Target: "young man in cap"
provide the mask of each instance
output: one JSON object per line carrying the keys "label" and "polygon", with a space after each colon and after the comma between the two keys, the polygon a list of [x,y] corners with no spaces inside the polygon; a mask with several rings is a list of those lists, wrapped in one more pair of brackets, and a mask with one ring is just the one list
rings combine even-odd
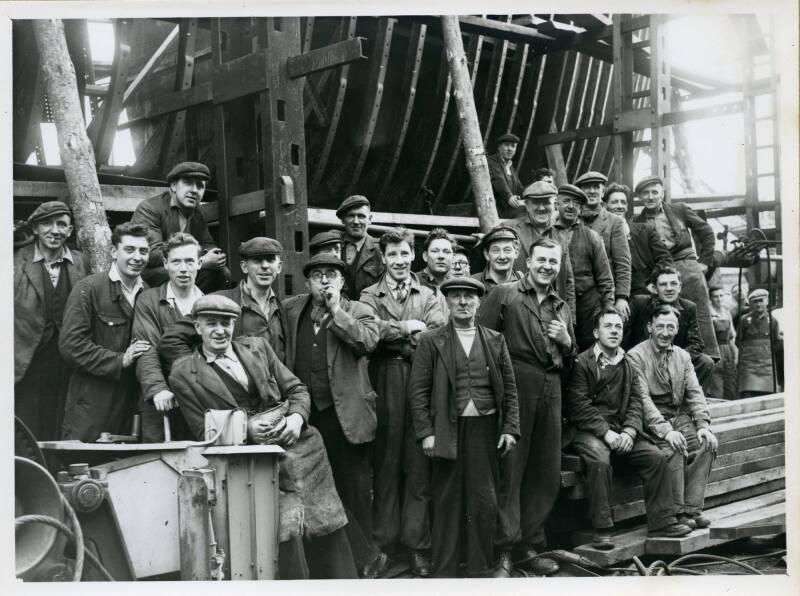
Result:
{"label": "young man in cap", "polygon": [[537,554],[546,544],[544,529],[546,520],[555,502],[560,486],[561,414],[561,375],[571,368],[576,352],[571,313],[567,304],[559,297],[554,288],[562,263],[563,250],[560,244],[547,238],[540,238],[529,247],[528,272],[523,280],[497,286],[488,296],[481,307],[478,324],[503,333],[510,353],[518,394],[520,426],[520,438],[516,448],[505,460],[501,469],[498,526],[495,539],[495,551],[498,555],[498,568],[510,572],[512,551],[516,548],[518,564],[527,566],[539,575],[549,575],[559,570],[556,563]]}
{"label": "young man in cap", "polygon": [[575,185],[583,191],[587,199],[580,213],[580,217],[585,225],[599,234],[603,241],[613,277],[615,289],[615,307],[625,321],[630,316],[629,301],[631,293],[631,253],[628,241],[627,226],[625,219],[611,213],[605,207],[603,201],[607,180],[604,174],[594,171],[590,171],[583,174],[575,181]]}
{"label": "young man in cap", "polygon": [[39,441],[59,440],[67,386],[70,373],[58,350],[59,336],[67,299],[73,286],[87,274],[87,268],[81,252],[70,250],[66,243],[72,232],[71,213],[67,205],[59,201],[50,201],[39,205],[27,220],[35,241],[19,249],[14,255],[14,411]]}
{"label": "young man in cap", "polygon": [[169,189],[160,195],[143,200],[137,207],[131,219],[131,223],[144,224],[149,228],[150,251],[150,260],[147,268],[142,275],[143,279],[153,287],[159,286],[168,281],[168,275],[163,266],[165,240],[177,232],[185,232],[196,238],[205,252],[201,259],[196,283],[203,292],[211,292],[225,288],[230,278],[230,272],[225,267],[226,255],[216,247],[200,207],[210,176],[209,168],[200,162],[182,162],[175,166],[167,175]]}
{"label": "young man in cap", "polygon": [[377,428],[374,449],[374,539],[384,551],[401,545],[408,549],[412,571],[419,576],[430,576],[431,569],[425,553],[430,547],[430,463],[415,438],[406,391],[414,352],[421,332],[442,326],[445,322],[440,303],[434,291],[422,285],[410,269],[414,256],[414,239],[412,233],[401,227],[382,234],[380,246],[386,271],[379,282],[363,290],[360,301],[373,309],[380,331],[380,342],[371,362],[371,376],[377,395]]}
{"label": "young man in cap", "polygon": [[579,355],[565,389],[566,413],[569,425],[564,428],[565,442],[580,456],[585,468],[584,476],[588,486],[591,522],[594,530],[593,546],[601,550],[614,549],[612,534],[614,527],[611,512],[611,492],[612,470],[620,466],[633,468],[642,480],[644,487],[648,536],[682,536],[691,532],[691,528],[677,522],[667,459],[643,432],[642,417],[642,396],[636,371],[620,345],[623,334],[623,320],[615,310],[604,310],[597,314],[594,321],[595,344]]}
{"label": "young man in cap", "polygon": [[766,289],[757,289],[748,294],[749,312],[741,317],[736,334],[736,345],[739,350],[738,377],[738,389],[740,398],[762,395],[781,391],[784,383],[783,350],[783,336],[777,320],[768,313],[769,294]]}
{"label": "young man in cap", "polygon": [[515,229],[502,224],[490,230],[482,239],[481,243],[484,257],[487,263],[485,270],[472,276],[472,278],[481,282],[487,293],[500,284],[512,282],[523,278],[525,274],[514,270],[514,265],[519,253],[519,239]]}
{"label": "young man in cap", "polygon": [[453,260],[450,277],[452,278],[469,277],[471,272],[470,270],[469,251],[465,246],[456,243],[453,248]]}
{"label": "young man in cap", "polygon": [[449,306],[450,324],[422,336],[414,358],[408,392],[416,436],[432,463],[433,524],[432,541],[434,575],[438,577],[456,577],[463,547],[466,542],[466,565],[468,577],[485,577],[491,575],[494,562],[493,545],[498,507],[497,486],[500,459],[512,450],[519,435],[517,393],[510,357],[502,334],[476,325],[475,318],[484,288],[482,283],[471,278],[445,280],[441,287]]}
{"label": "young man in cap", "polygon": [[628,354],[638,373],[643,396],[644,428],[655,437],[657,445],[669,459],[672,490],[679,521],[692,529],[710,526],[710,520],[702,515],[705,489],[719,442],[710,429],[710,418],[704,394],[695,374],[689,353],[672,343],[678,331],[679,315],[673,306],[661,305],[651,313],[648,328],[650,338],[631,349]]}
{"label": "young man in cap", "polygon": [[497,138],[497,152],[487,157],[492,187],[497,206],[499,218],[505,219],[513,217],[521,211],[523,206],[520,196],[524,188],[512,163],[520,138],[513,134],[507,133]]}
{"label": "young man in cap", "polygon": [[356,565],[362,577],[374,579],[383,575],[388,567],[388,558],[372,541],[371,455],[376,426],[376,397],[369,380],[367,355],[377,347],[379,331],[371,308],[342,296],[345,265],[339,258],[326,254],[317,254],[309,259],[303,267],[308,293],[288,298],[285,302],[289,332],[286,364],[309,389],[311,400],[309,423],[319,430],[327,451],[337,489],[349,518],[346,529]]}
{"label": "young man in cap", "polygon": [[130,434],[130,424],[136,408],[138,389],[134,372],[135,361],[152,346],[141,338],[133,337],[131,332],[136,296],[147,287],[140,277],[147,264],[149,252],[147,228],[141,224],[125,223],[117,226],[112,233],[111,266],[108,272],[99,272],[83,278],[74,286],[66,304],[59,341],[59,349],[62,357],[74,370],[69,382],[62,430],[64,439],[93,442],[105,431],[114,434]]}
{"label": "young man in cap", "polygon": [[672,256],[676,268],[682,273],[682,297],[692,301],[697,307],[697,317],[700,330],[705,346],[705,353],[715,360],[719,360],[719,352],[710,316],[708,293],[705,273],[713,263],[714,257],[715,236],[711,226],[684,204],[668,201],[664,193],[663,180],[657,176],[649,176],[639,181],[634,190],[644,204],[643,212],[633,218],[633,222],[652,222]]}
{"label": "young man in cap", "polygon": [[[349,545],[343,529],[347,523],[347,518],[336,490],[323,443],[317,430],[307,425],[310,411],[310,398],[305,385],[280,362],[266,340],[260,337],[244,337],[233,340],[234,322],[240,312],[239,305],[222,295],[207,295],[197,300],[191,309],[194,325],[202,343],[190,353],[174,362],[169,382],[193,434],[198,439],[204,438],[205,412],[210,409],[221,410],[244,409],[248,415],[247,431],[248,441],[257,444],[278,444],[286,450],[279,469],[279,485],[281,489],[278,565],[281,579],[328,579],[357,577]],[[256,414],[286,403],[284,416],[274,425],[259,419]]]}
{"label": "young man in cap", "polygon": [[452,266],[453,256],[453,249],[456,243],[452,235],[443,228],[433,228],[427,235],[423,244],[423,260],[426,264],[425,268],[416,273],[421,283],[430,289],[438,289],[445,280],[449,277]]}
{"label": "young man in cap", "polygon": [[310,255],[314,256],[318,254],[327,254],[335,257],[341,259],[342,235],[338,230],[329,230],[314,235],[309,242]]}
{"label": "young man in cap", "polygon": [[555,227],[560,235],[563,243],[569,246],[569,255],[573,270],[576,304],[574,328],[578,350],[585,350],[594,343],[592,327],[594,318],[597,312],[614,308],[615,285],[601,236],[582,223],[579,217],[580,210],[586,201],[585,193],[575,186],[566,184],[559,187],[557,199],[558,217]]}
{"label": "young man in cap", "polygon": [[[177,232],[168,238],[164,246],[164,265],[170,280],[161,286],[143,291],[136,301],[132,329],[133,336],[149,343],[153,348],[157,348],[164,331],[180,319],[190,314],[194,302],[204,294],[195,284],[201,251],[201,247],[195,238],[188,234]],[[141,418],[143,443],[165,441],[164,417],[168,419],[172,440],[190,439],[181,411],[177,410],[174,395],[170,389],[156,349],[151,349],[142,354],[136,364],[136,375],[141,388],[139,407]]]}
{"label": "young man in cap", "polygon": [[372,220],[370,201],[365,196],[359,195],[354,195],[345,199],[336,211],[336,215],[345,227],[342,238],[342,259],[347,265],[345,280],[345,288],[348,294],[357,298],[365,288],[378,282],[385,269],[377,240],[368,235],[368,227]]}

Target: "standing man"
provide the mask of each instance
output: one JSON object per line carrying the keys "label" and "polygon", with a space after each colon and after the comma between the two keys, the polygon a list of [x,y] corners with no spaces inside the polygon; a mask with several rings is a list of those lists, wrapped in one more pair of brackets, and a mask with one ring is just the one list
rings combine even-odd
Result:
{"label": "standing man", "polygon": [[99,272],[81,279],[74,287],[67,300],[59,342],[61,357],[75,369],[69,381],[63,425],[63,439],[93,442],[105,431],[115,434],[129,434],[131,420],[136,408],[138,389],[133,368],[138,358],[152,347],[147,341],[131,335],[135,298],[146,286],[140,277],[147,264],[149,253],[148,230],[144,225],[129,223],[117,225],[112,234],[112,263],[108,272]]}
{"label": "standing man", "polygon": [[598,234],[582,223],[578,215],[582,206],[586,201],[586,195],[576,186],[565,184],[558,188],[557,204],[559,217],[555,227],[561,236],[563,243],[569,246],[569,255],[573,271],[576,305],[574,329],[578,350],[584,350],[593,344],[593,321],[597,312],[614,308],[615,287],[602,239]]}
{"label": "standing man", "polygon": [[657,444],[668,457],[674,499],[678,515],[678,522],[687,525],[692,529],[708,527],[711,521],[702,515],[705,489],[719,442],[710,429],[710,418],[704,394],[697,379],[689,354],[681,348],[673,345],[673,340],[678,331],[679,317],[674,307],[664,304],[652,312],[648,324],[649,339],[632,348],[628,353],[639,374],[643,397],[645,427],[657,438]]}
{"label": "standing man", "polygon": [[64,203],[59,201],[49,201],[38,206],[27,220],[35,241],[20,248],[14,255],[14,356],[15,370],[14,407],[15,413],[31,431],[38,441],[59,440],[70,371],[58,351],[59,337],[66,303],[72,287],[87,274],[87,268],[81,252],[70,250],[66,243],[72,232],[70,208]]}
{"label": "standing man", "polygon": [[440,303],[432,290],[422,285],[410,269],[414,259],[413,234],[402,227],[384,233],[379,241],[386,271],[379,282],[362,291],[361,302],[373,309],[380,331],[380,342],[371,362],[371,375],[377,395],[377,428],[374,449],[373,536],[382,549],[396,548],[399,543],[408,550],[412,571],[422,577],[430,575],[431,569],[426,553],[430,548],[430,463],[415,437],[406,392],[413,358],[420,332],[441,327],[445,322]]}
{"label": "standing man", "polygon": [[385,270],[378,241],[368,235],[368,227],[372,220],[370,201],[365,196],[359,195],[353,195],[344,200],[337,210],[336,215],[341,221],[344,226],[342,241],[343,260],[347,266],[345,281],[345,288],[349,296],[358,297],[365,288],[378,282]]}
{"label": "standing man", "polygon": [[490,231],[482,238],[481,242],[484,257],[487,263],[486,269],[472,276],[472,278],[482,283],[487,294],[497,285],[519,280],[524,278],[524,273],[514,270],[514,265],[519,253],[519,239],[515,229],[506,225],[501,224]]}
{"label": "standing man", "polygon": [[142,275],[144,281],[154,287],[162,285],[168,281],[168,275],[163,266],[165,240],[177,232],[188,233],[198,240],[205,253],[201,258],[197,281],[198,288],[207,293],[226,288],[230,277],[230,271],[225,267],[226,255],[216,246],[200,207],[210,176],[209,168],[200,162],[182,162],[174,167],[167,175],[169,189],[160,195],[144,200],[137,206],[130,223],[146,225],[149,229],[150,257],[148,265]]}
{"label": "standing man", "polygon": [[555,171],[547,167],[541,167],[534,171],[533,176],[533,182],[544,181],[552,185],[555,185]]}
{"label": "standing man", "polygon": [[308,388],[311,398],[309,424],[319,430],[327,452],[336,486],[349,520],[346,530],[356,565],[362,577],[374,579],[383,575],[388,567],[388,557],[372,542],[371,455],[376,426],[376,398],[369,381],[367,355],[375,349],[380,334],[371,308],[342,296],[345,265],[339,258],[328,254],[317,254],[307,261],[304,268],[308,293],[288,298],[285,303],[289,332],[287,365]]}
{"label": "standing man", "polygon": [[769,292],[765,289],[755,289],[748,297],[750,311],[741,317],[736,334],[736,345],[739,349],[738,380],[738,389],[740,398],[762,395],[781,391],[784,383],[783,350],[783,335],[775,318],[768,313]]}
{"label": "standing man", "polygon": [[720,361],[715,364],[711,395],[720,396],[727,400],[738,399],[737,378],[738,372],[737,368],[738,352],[735,342],[736,333],[731,314],[724,302],[724,288],[717,286],[709,286],[710,311],[721,356]]}
{"label": "standing man", "polygon": [[587,199],[581,211],[580,216],[586,226],[598,233],[602,239],[611,268],[615,289],[615,307],[625,321],[630,315],[629,303],[631,284],[631,253],[628,241],[627,225],[624,219],[607,211],[603,203],[607,179],[601,172],[589,171],[582,175],[575,181],[575,185],[583,191]]}
{"label": "standing man", "polygon": [[495,544],[499,568],[510,572],[512,551],[516,547],[518,564],[525,565],[540,575],[549,575],[559,570],[555,561],[537,556],[537,551],[546,547],[545,522],[555,502],[560,486],[561,416],[561,379],[564,371],[570,369],[576,353],[571,314],[565,301],[555,292],[554,285],[558,277],[563,251],[560,244],[547,238],[539,238],[529,248],[528,273],[523,280],[498,286],[484,301],[478,323],[488,328],[503,333],[511,358],[517,387],[524,388],[519,394],[520,438],[516,449],[502,462],[498,522]]}
{"label": "standing man", "polygon": [[426,455],[432,459],[433,524],[432,539],[434,574],[438,577],[456,577],[463,547],[466,542],[467,577],[485,577],[491,574],[494,561],[493,547],[498,507],[497,490],[499,460],[512,450],[519,436],[517,396],[513,370],[503,334],[476,325],[475,318],[484,288],[480,282],[470,278],[446,280],[441,288],[447,297],[451,323],[421,337],[412,368],[409,395],[416,435]]}
{"label": "standing man", "polygon": [[502,219],[512,218],[518,214],[523,206],[520,196],[524,188],[512,163],[520,138],[513,134],[507,133],[497,138],[497,152],[487,157],[492,187],[497,206],[498,215]]}
{"label": "standing man", "polygon": [[451,271],[454,253],[455,239],[443,228],[433,228],[428,234],[423,244],[423,260],[426,264],[425,268],[416,273],[421,283],[429,288],[437,290],[448,277]]}
{"label": "standing man", "polygon": [[309,249],[311,256],[322,253],[331,255],[341,259],[342,236],[340,232],[336,230],[329,230],[314,235],[309,242]]}
{"label": "standing man", "polygon": [[[664,195],[663,182],[659,176],[649,176],[640,181],[635,188],[636,193],[644,203],[644,210],[632,220],[636,222],[652,222],[672,256],[676,267],[682,276],[682,297],[695,303],[699,328],[705,345],[705,353],[716,361],[720,356],[710,316],[708,293],[705,274],[714,261],[715,236],[711,226],[684,204],[668,202]],[[693,238],[697,251],[693,246]]]}
{"label": "standing man", "polygon": [[471,272],[470,270],[469,253],[468,249],[464,246],[456,243],[453,248],[453,253],[454,253],[451,271],[451,277],[457,278],[464,277],[469,277]]}
{"label": "standing man", "polygon": [[165,441],[164,417],[168,417],[172,440],[190,439],[190,434],[180,411],[176,409],[177,403],[168,385],[157,350],[162,334],[178,320],[190,314],[194,302],[204,294],[194,283],[197,275],[201,250],[199,243],[191,235],[179,232],[169,237],[164,246],[164,265],[170,280],[158,288],[151,288],[142,292],[135,304],[132,332],[134,337],[148,342],[153,349],[144,352],[136,363],[136,375],[141,388],[139,407],[142,427],[142,441],[146,443]]}

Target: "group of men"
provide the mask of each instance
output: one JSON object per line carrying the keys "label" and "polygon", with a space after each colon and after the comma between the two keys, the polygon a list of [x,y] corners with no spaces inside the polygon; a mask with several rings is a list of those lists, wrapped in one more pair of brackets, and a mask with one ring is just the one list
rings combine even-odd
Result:
{"label": "group of men", "polygon": [[[423,240],[423,270],[412,273],[416,243],[412,232],[396,227],[376,239],[369,235],[370,201],[360,194],[346,198],[336,211],[344,231],[320,233],[310,240],[311,255],[304,267],[306,293],[280,297],[273,287],[281,273],[283,247],[273,238],[255,237],[238,246],[241,282],[229,289],[228,257],[214,245],[199,207],[210,175],[206,165],[185,161],[168,174],[169,190],[140,204],[130,221],[113,229],[110,270],[88,275],[82,256],[64,244],[72,231],[70,208],[57,201],[41,204],[28,220],[35,240],[15,253],[15,411],[40,440],[71,439],[93,442],[104,433],[128,435],[133,414],[141,415],[143,442],[205,438],[205,411],[241,408],[248,414],[248,441],[283,445],[279,566],[282,578],[384,577],[393,560],[405,559],[418,577],[467,575],[509,577],[515,564],[545,576],[556,572],[559,564],[546,556],[545,525],[559,490],[562,442],[584,459],[597,548],[614,543],[609,501],[611,466],[624,461],[644,480],[649,532],[678,537],[709,523],[702,513],[704,491],[716,447],[702,385],[704,365],[713,365],[716,346],[705,341],[709,297],[688,229],[700,235],[701,261],[706,255],[706,224],[687,208],[664,203],[662,181],[650,176],[635,187],[647,209],[630,223],[609,211],[613,201],[628,200],[629,191],[593,171],[558,189],[544,179],[505,199],[509,208],[526,210],[480,239],[486,269],[470,277],[469,251],[439,227]],[[693,299],[703,290],[706,311]],[[562,430],[562,394],[567,420]]]}

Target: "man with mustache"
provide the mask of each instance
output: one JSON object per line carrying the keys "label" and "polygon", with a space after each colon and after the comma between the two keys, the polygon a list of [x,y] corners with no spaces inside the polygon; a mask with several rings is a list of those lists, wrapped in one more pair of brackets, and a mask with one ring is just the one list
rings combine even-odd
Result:
{"label": "man with mustache", "polygon": [[215,245],[200,207],[210,176],[209,168],[200,162],[183,162],[178,164],[167,174],[168,190],[160,195],[143,200],[137,207],[131,219],[131,223],[144,224],[149,228],[150,260],[147,268],[142,275],[145,282],[154,287],[159,286],[168,281],[168,275],[163,265],[165,240],[177,232],[188,233],[198,240],[204,252],[201,258],[196,283],[202,291],[207,293],[226,288],[231,275],[226,266],[226,255]]}
{"label": "man with mustache", "polygon": [[62,357],[74,370],[68,386],[64,419],[62,425],[63,439],[93,442],[105,431],[114,434],[129,434],[131,420],[136,408],[138,389],[134,372],[135,361],[152,346],[146,341],[131,334],[135,299],[147,286],[140,277],[148,262],[149,249],[146,226],[140,224],[126,223],[117,226],[112,233],[111,264],[109,271],[92,274],[80,280],[73,288],[67,301],[59,341],[59,349]]}
{"label": "man with mustache", "polygon": [[385,269],[380,250],[378,241],[368,234],[368,227],[372,221],[371,206],[369,200],[363,195],[354,195],[345,199],[336,211],[336,215],[341,221],[344,227],[342,238],[342,260],[346,263],[347,267],[345,278],[345,290],[349,296],[358,297],[365,288],[378,282]]}
{"label": "man with mustache", "polygon": [[19,249],[14,255],[14,411],[39,441],[59,440],[67,387],[70,373],[58,350],[59,336],[67,299],[73,286],[87,274],[87,267],[80,252],[70,250],[66,243],[72,232],[71,211],[64,202],[50,201],[39,205],[27,220],[35,241]]}
{"label": "man with mustache", "polygon": [[[198,242],[191,235],[179,232],[169,237],[164,247],[164,266],[169,275],[169,281],[159,287],[146,290],[138,297],[134,310],[133,336],[146,341],[153,347],[157,348],[164,331],[181,318],[190,314],[194,302],[204,294],[195,284],[201,250]],[[137,360],[136,375],[141,388],[139,407],[141,418],[143,443],[165,441],[164,417],[168,417],[172,440],[189,439],[188,429],[181,413],[178,409],[174,394],[170,389],[156,349],[150,349]]]}
{"label": "man with mustache", "polygon": [[513,217],[522,211],[523,204],[520,196],[524,188],[512,163],[520,138],[513,134],[507,133],[497,138],[497,152],[487,157],[492,187],[497,206],[499,218],[505,219]]}
{"label": "man with mustache", "polygon": [[520,428],[520,436],[517,446],[504,460],[500,475],[498,527],[495,536],[495,552],[498,556],[498,574],[510,574],[513,550],[518,565],[527,567],[538,575],[550,575],[559,570],[555,561],[537,556],[546,545],[545,523],[557,497],[560,485],[561,419],[561,377],[571,367],[576,354],[576,344],[572,328],[572,316],[566,303],[554,290],[562,263],[563,247],[553,239],[539,238],[528,249],[528,273],[523,280],[497,286],[488,296],[481,307],[478,323],[504,335],[511,358],[518,393]]}
{"label": "man with mustache", "polygon": [[514,271],[514,265],[519,253],[519,239],[515,229],[506,225],[501,224],[491,230],[482,238],[481,243],[484,257],[487,263],[485,270],[472,276],[472,278],[481,282],[484,286],[486,295],[498,285],[522,279],[525,275],[518,271]]}
{"label": "man with mustache", "polygon": [[574,331],[576,337],[578,350],[584,350],[593,344],[593,320],[597,312],[614,308],[615,287],[602,239],[596,232],[583,224],[579,217],[580,209],[586,202],[586,195],[576,186],[565,184],[558,188],[557,204],[559,217],[555,227],[560,235],[563,243],[569,246],[569,255],[573,270],[576,304]]}
{"label": "man with mustache", "polygon": [[402,226],[382,234],[380,246],[386,270],[379,282],[364,289],[360,300],[374,311],[380,332],[378,348],[370,361],[372,384],[377,394],[377,428],[374,449],[374,522],[373,537],[383,550],[402,548],[407,549],[413,574],[424,577],[430,575],[431,569],[426,553],[430,548],[430,464],[415,437],[406,392],[413,356],[421,332],[443,326],[445,320],[440,303],[434,291],[422,285],[410,269],[414,259],[414,235]]}

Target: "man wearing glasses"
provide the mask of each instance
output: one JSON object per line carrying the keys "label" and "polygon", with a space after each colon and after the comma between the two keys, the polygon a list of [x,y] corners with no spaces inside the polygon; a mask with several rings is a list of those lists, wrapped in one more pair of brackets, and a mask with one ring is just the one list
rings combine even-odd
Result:
{"label": "man wearing glasses", "polygon": [[454,244],[453,251],[454,255],[450,275],[451,278],[469,277],[471,272],[470,269],[469,254],[467,248],[459,244]]}
{"label": "man wearing glasses", "polygon": [[483,252],[487,265],[485,270],[472,276],[472,278],[477,280],[484,284],[487,294],[498,285],[523,279],[524,274],[513,269],[514,265],[519,253],[519,238],[515,229],[504,225],[499,225],[488,232],[482,240]]}

